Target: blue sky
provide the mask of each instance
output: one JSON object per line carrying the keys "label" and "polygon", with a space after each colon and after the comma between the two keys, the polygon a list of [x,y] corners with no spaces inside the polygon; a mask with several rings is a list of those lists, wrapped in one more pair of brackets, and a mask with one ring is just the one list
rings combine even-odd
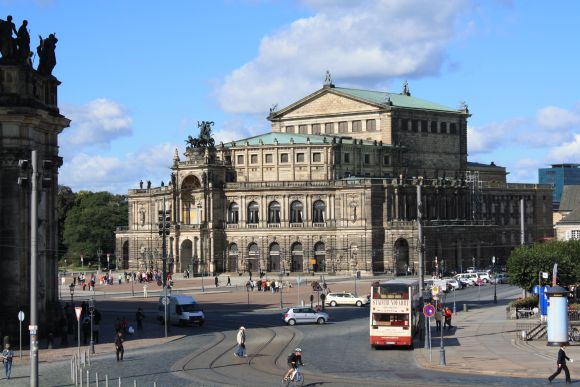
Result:
{"label": "blue sky", "polygon": [[60,152],[65,161],[60,173],[60,183],[76,189],[105,190],[121,193],[137,186],[139,179],[151,180],[155,186],[166,180],[175,147],[183,154],[186,136],[198,134],[196,121],[214,120],[217,142],[269,131],[268,110],[273,103],[282,107],[322,87],[325,71],[330,69],[335,85],[400,92],[403,80],[408,79],[412,95],[453,107],[466,100],[473,115],[468,123],[468,160],[507,166],[511,182],[537,182],[537,169],[551,163],[580,162],[580,52],[578,48],[580,1],[384,0],[314,0],[278,1],[270,0],[154,1],[0,0],[0,19],[11,14],[17,27],[27,18],[34,49],[38,35],[57,34],[57,65],[52,73],[62,82],[58,93],[61,112],[74,121],[60,136]]}

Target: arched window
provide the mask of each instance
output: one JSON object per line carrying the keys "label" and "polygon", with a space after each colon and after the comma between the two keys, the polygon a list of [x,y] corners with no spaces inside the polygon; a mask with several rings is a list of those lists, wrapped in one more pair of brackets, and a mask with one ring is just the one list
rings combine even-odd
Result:
{"label": "arched window", "polygon": [[248,206],[248,210],[247,223],[252,224],[257,224],[259,221],[259,205],[255,202],[251,202]]}
{"label": "arched window", "polygon": [[324,202],[320,200],[319,200],[313,203],[313,223],[321,223],[325,222],[326,218],[326,206]]}
{"label": "arched window", "polygon": [[233,202],[234,203],[231,203],[229,207],[228,212],[227,222],[231,224],[238,224],[239,220],[239,206],[237,203]]}
{"label": "arched window", "polygon": [[274,224],[280,223],[280,210],[281,208],[280,204],[276,201],[274,201],[270,203],[268,210],[268,223],[276,223]]}
{"label": "arched window", "polygon": [[226,266],[230,272],[237,271],[238,271],[238,248],[237,244],[233,243],[231,244],[230,244],[228,253],[227,262]]}
{"label": "arched window", "polygon": [[270,249],[268,259],[268,271],[271,272],[277,272],[282,270],[281,264],[280,247],[278,243],[272,243],[270,247]]}
{"label": "arched window", "polygon": [[291,205],[291,211],[290,222],[293,223],[302,223],[303,221],[303,204],[299,201],[293,201]]}
{"label": "arched window", "polygon": [[259,256],[259,248],[257,244],[255,243],[251,243],[248,247],[247,269],[249,271],[253,271],[257,270],[261,271]]}
{"label": "arched window", "polygon": [[303,247],[301,243],[297,242],[292,245],[291,250],[292,259],[291,264],[291,271],[296,272],[302,272],[303,270],[303,260],[304,256]]}

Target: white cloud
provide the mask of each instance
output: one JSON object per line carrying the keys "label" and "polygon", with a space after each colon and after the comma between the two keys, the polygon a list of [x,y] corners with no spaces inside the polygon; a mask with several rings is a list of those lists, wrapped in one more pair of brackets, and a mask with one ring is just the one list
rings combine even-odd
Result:
{"label": "white cloud", "polygon": [[215,92],[221,106],[225,111],[237,113],[249,113],[264,112],[274,103],[279,103],[281,107],[321,87],[327,68],[334,75],[336,83],[342,85],[353,84],[371,86],[384,83],[387,77],[418,77],[437,73],[445,62],[447,45],[454,36],[456,20],[467,2],[462,0],[439,2],[420,0],[347,1],[305,0],[304,4],[313,10],[314,16],[297,20],[282,30],[262,39],[257,57],[235,70],[223,80]]}
{"label": "white cloud", "polygon": [[103,98],[99,98],[94,100],[83,106],[64,106],[62,109],[64,115],[71,119],[71,127],[65,130],[61,136],[61,140],[65,146],[69,145],[76,146],[88,146],[86,145],[106,147],[110,145],[111,141],[120,137],[131,135],[133,120],[124,108],[116,102]]}
{"label": "white cloud", "polygon": [[151,180],[153,186],[159,186],[162,180],[167,184],[170,178],[170,167],[176,145],[166,143],[127,154],[123,157],[92,155],[85,153],[79,153],[65,161],[60,171],[59,184],[70,186],[74,190],[108,191],[116,193],[126,193],[129,188],[136,188],[140,180]]}
{"label": "white cloud", "polygon": [[511,182],[533,182],[537,183],[538,179],[538,169],[546,166],[546,163],[544,159],[533,159],[523,158],[508,166],[508,170],[510,173],[508,176],[508,180]]}
{"label": "white cloud", "polygon": [[580,109],[569,110],[554,106],[548,106],[539,110],[537,114],[537,120],[539,125],[544,128],[553,130],[568,129],[571,127],[576,126],[580,124]]}
{"label": "white cloud", "polygon": [[576,163],[580,162],[580,134],[576,133],[572,141],[561,144],[551,149],[549,153],[549,157],[553,163]]}
{"label": "white cloud", "polygon": [[478,128],[468,126],[467,134],[468,154],[471,155],[482,153],[486,153],[500,147],[512,139],[516,130],[524,124],[525,120],[519,118],[501,122],[487,124]]}

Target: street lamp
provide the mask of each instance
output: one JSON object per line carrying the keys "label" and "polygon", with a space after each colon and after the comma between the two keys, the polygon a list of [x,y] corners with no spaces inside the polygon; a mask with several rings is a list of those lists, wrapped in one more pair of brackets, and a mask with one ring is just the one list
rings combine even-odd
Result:
{"label": "street lamp", "polygon": [[[494,304],[497,304],[497,281],[496,268],[495,263],[496,265],[496,259],[494,255],[492,258],[493,271],[494,279]],[[539,295],[539,292],[538,293]]]}
{"label": "street lamp", "polygon": [[283,290],[283,275],[284,277],[283,271],[280,271],[279,275],[280,281],[279,291],[280,293],[280,308],[283,309],[283,294],[282,296]]}
{"label": "street lamp", "polygon": [[93,325],[94,307],[95,309],[94,302],[94,297],[89,300],[89,308],[90,318],[91,330],[90,343],[91,353],[95,354],[94,342],[93,329]]}
{"label": "street lamp", "polygon": [[98,263],[98,272],[100,272],[101,268],[101,261],[102,249],[100,248],[97,249]]}
{"label": "street lamp", "polygon": [[71,307],[74,307],[74,295],[75,287],[74,283],[71,283],[69,287],[71,298]]}

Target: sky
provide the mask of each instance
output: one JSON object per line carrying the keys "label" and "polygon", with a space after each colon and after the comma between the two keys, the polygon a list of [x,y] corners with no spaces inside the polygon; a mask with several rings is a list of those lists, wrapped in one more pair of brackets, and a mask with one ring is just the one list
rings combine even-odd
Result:
{"label": "sky", "polygon": [[56,33],[58,40],[54,74],[62,83],[59,88],[59,111],[73,122],[59,137],[60,153],[64,160],[58,182],[75,190],[123,192],[138,187],[139,180],[151,180],[154,187],[168,181],[174,150],[184,153],[186,136],[198,134],[197,121],[213,121],[216,142],[233,140],[270,131],[269,108],[276,103],[281,108],[321,88],[328,69],[335,85],[401,93],[403,81],[408,80],[412,95],[458,109],[465,100],[473,116],[468,121],[468,161],[506,166],[509,182],[538,183],[538,169],[553,163],[580,163],[580,98],[579,1],[436,0],[163,0],[0,0],[0,19],[12,14],[17,28],[27,18],[34,50],[40,36]]}

